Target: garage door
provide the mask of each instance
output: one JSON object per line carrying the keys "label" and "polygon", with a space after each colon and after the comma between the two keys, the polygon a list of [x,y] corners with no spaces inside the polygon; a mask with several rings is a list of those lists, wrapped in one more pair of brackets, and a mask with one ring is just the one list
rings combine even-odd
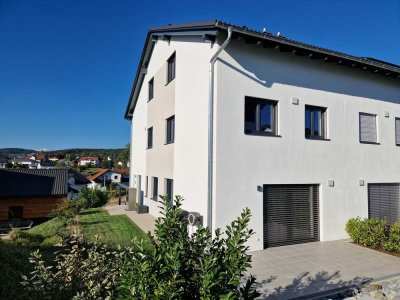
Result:
{"label": "garage door", "polygon": [[392,224],[396,222],[400,222],[399,206],[400,204],[399,197],[400,199],[399,187],[399,183],[381,183],[377,184],[368,184],[369,218],[384,219],[386,217],[388,224]]}
{"label": "garage door", "polygon": [[264,193],[263,197],[264,207],[263,211],[264,219],[264,248],[293,244],[311,242],[319,240],[319,185],[314,184],[312,185],[300,184],[298,185],[264,185],[263,188]]}

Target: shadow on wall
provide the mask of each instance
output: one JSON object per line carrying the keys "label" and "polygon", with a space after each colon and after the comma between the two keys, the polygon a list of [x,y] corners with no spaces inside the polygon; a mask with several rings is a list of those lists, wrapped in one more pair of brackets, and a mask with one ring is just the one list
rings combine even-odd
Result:
{"label": "shadow on wall", "polygon": [[291,53],[282,53],[275,49],[266,49],[252,45],[247,45],[242,42],[236,41],[232,41],[226,51],[230,57],[226,59],[218,59],[221,63],[235,71],[260,84],[270,88],[275,84],[294,86],[352,96],[376,99],[394,103],[400,103],[400,80],[386,77],[357,69],[353,69],[345,66],[340,66],[335,63],[318,60],[314,60],[307,57],[297,56]]}
{"label": "shadow on wall", "polygon": [[321,271],[311,277],[309,272],[303,272],[293,279],[291,283],[285,286],[280,286],[276,287],[271,290],[268,289],[268,284],[277,279],[275,276],[260,282],[258,280],[255,286],[262,295],[260,299],[290,299],[294,298],[299,299],[307,299],[312,295],[315,297],[332,294],[337,292],[338,293],[347,289],[355,288],[370,282],[373,278],[366,278],[356,277],[347,281],[342,279],[339,270],[331,274],[325,271]]}

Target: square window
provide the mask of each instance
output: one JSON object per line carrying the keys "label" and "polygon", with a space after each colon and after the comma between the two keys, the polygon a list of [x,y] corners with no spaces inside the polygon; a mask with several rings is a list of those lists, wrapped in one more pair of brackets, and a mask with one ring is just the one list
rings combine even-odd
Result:
{"label": "square window", "polygon": [[172,81],[175,77],[176,63],[176,58],[175,53],[168,59],[167,64],[167,84]]}
{"label": "square window", "polygon": [[245,100],[245,121],[244,128],[245,134],[262,135],[277,135],[277,102],[275,101],[259,99],[258,98],[246,97]]}
{"label": "square window", "polygon": [[154,96],[154,78],[153,78],[149,81],[148,86],[148,101],[150,101]]}
{"label": "square window", "polygon": [[360,142],[363,143],[375,143],[375,145],[378,141],[377,136],[377,116],[374,114],[363,113],[359,113],[359,122]]}
{"label": "square window", "polygon": [[167,144],[174,143],[174,138],[175,124],[175,120],[174,115],[166,120],[166,142]]}
{"label": "square window", "polygon": [[148,128],[147,133],[147,148],[150,149],[153,147],[153,127],[149,127],[151,128]]}
{"label": "square window", "polygon": [[23,206],[10,206],[9,208],[8,215],[8,219],[22,219],[23,217]]}
{"label": "square window", "polygon": [[305,138],[327,139],[326,130],[326,108],[322,107],[313,106],[305,105]]}

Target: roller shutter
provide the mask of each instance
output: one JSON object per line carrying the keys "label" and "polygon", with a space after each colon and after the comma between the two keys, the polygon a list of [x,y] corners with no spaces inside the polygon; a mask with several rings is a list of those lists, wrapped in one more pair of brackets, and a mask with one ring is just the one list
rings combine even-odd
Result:
{"label": "roller shutter", "polygon": [[368,184],[368,191],[369,213],[369,218],[380,219],[386,218],[388,224],[392,224],[396,222],[400,222],[400,211],[399,207],[400,203],[399,183],[381,183],[377,184]]}
{"label": "roller shutter", "polygon": [[315,184],[312,185],[300,184],[298,185],[264,185],[263,189],[264,193],[263,198],[264,206],[263,210],[264,220],[264,248],[285,245],[319,241],[319,185]]}
{"label": "roller shutter", "polygon": [[377,132],[376,115],[364,113],[360,113],[359,118],[360,116],[360,140],[361,142],[372,143],[376,143],[377,141]]}

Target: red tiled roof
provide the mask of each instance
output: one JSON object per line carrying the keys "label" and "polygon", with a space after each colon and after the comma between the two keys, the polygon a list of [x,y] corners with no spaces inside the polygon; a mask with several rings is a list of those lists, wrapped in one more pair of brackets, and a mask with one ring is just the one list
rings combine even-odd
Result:
{"label": "red tiled roof", "polygon": [[85,160],[97,160],[100,158],[96,157],[84,156],[79,158],[80,161]]}
{"label": "red tiled roof", "polygon": [[97,172],[91,175],[87,176],[88,179],[92,181],[96,179],[109,171],[111,170],[108,169],[102,169]]}

